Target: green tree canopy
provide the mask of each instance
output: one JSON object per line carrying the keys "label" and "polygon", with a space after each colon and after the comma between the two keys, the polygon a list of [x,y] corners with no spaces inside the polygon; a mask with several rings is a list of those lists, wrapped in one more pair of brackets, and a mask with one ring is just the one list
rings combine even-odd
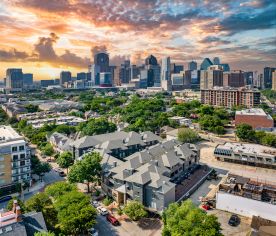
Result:
{"label": "green tree canopy", "polygon": [[90,119],[87,123],[83,123],[80,127],[79,125],[79,130],[81,131],[83,135],[96,135],[101,134],[108,133],[116,131],[116,126],[114,123],[108,122],[109,121],[105,118],[100,118],[96,119]]}
{"label": "green tree canopy", "polygon": [[145,210],[144,205],[137,201],[129,201],[125,207],[124,208],[124,212],[130,219],[135,220],[135,221],[147,216],[147,212]]}
{"label": "green tree canopy", "polygon": [[182,128],[178,129],[178,139],[180,142],[187,143],[194,143],[198,141],[199,141],[200,138],[196,131],[193,130],[188,128]]}
{"label": "green tree canopy", "polygon": [[90,205],[89,199],[87,196],[80,192],[75,191],[71,191],[66,193],[67,194],[62,195],[55,201],[54,206],[58,213],[57,217],[58,221],[58,226],[61,230],[61,231],[67,235],[79,235],[84,233],[96,223],[95,219],[97,214],[95,208]]}
{"label": "green tree canopy", "polygon": [[66,168],[67,170],[67,175],[68,173],[68,169],[72,164],[73,166],[74,160],[73,156],[71,152],[64,152],[60,154],[57,160],[58,165],[62,168]]}
{"label": "green tree canopy", "polygon": [[220,225],[217,219],[214,215],[208,215],[202,210],[197,207],[189,200],[183,202],[179,205],[178,203],[173,203],[169,205],[168,209],[164,211],[163,216],[164,228],[162,234],[164,236],[189,236],[193,235],[208,236],[223,236],[220,232]]}
{"label": "green tree canopy", "polygon": [[28,210],[29,211],[33,211],[40,212],[47,206],[51,205],[52,203],[51,199],[49,197],[46,193],[41,192],[34,195],[29,199],[26,202],[26,207]]}
{"label": "green tree canopy", "polygon": [[238,126],[237,124],[236,130],[236,134],[239,139],[244,140],[254,140],[255,136],[255,132],[252,127],[253,126],[251,126],[247,124],[239,124]]}
{"label": "green tree canopy", "polygon": [[50,156],[54,154],[54,150],[51,144],[47,142],[46,145],[41,148],[42,153],[47,156]]}
{"label": "green tree canopy", "polygon": [[71,184],[67,182],[61,181],[63,182],[57,182],[46,187],[45,192],[47,194],[55,199],[65,194],[66,193],[73,191],[77,191],[77,186],[75,184]]}
{"label": "green tree canopy", "polygon": [[81,161],[77,161],[73,166],[71,166],[68,176],[68,178],[69,182],[74,183],[86,183],[87,185],[88,193],[90,190],[89,186],[91,182],[94,182],[99,180],[101,171],[101,163],[100,163],[102,159],[101,155],[97,152],[86,153]]}
{"label": "green tree canopy", "polygon": [[33,235],[36,236],[55,236],[55,234],[51,232],[37,232]]}
{"label": "green tree canopy", "polygon": [[10,211],[12,210],[13,206],[14,199],[15,200],[17,200],[17,203],[20,207],[22,213],[25,213],[27,210],[25,205],[24,202],[23,202],[17,197],[12,197],[14,198],[10,200],[7,205],[7,209]]}

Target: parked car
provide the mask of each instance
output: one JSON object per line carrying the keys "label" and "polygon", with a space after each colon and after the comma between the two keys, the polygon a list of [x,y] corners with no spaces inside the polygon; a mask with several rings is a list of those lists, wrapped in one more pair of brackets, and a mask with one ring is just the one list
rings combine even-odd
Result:
{"label": "parked car", "polygon": [[9,201],[13,198],[10,196],[5,196],[0,198],[0,203],[7,202],[5,201]]}
{"label": "parked car", "polygon": [[67,175],[62,171],[60,171],[59,174],[59,176],[64,177]]}
{"label": "parked car", "polygon": [[99,236],[99,234],[98,230],[94,229],[96,228],[92,228],[88,230],[88,232],[89,236]]}
{"label": "parked car", "polygon": [[209,205],[207,204],[203,204],[201,207],[205,210],[207,211],[211,209]]}
{"label": "parked car", "polygon": [[60,168],[54,168],[54,171],[59,173],[60,172],[63,170]]}
{"label": "parked car", "polygon": [[110,214],[109,213],[106,217],[106,218],[112,225],[117,226],[120,224],[118,220],[113,216]]}
{"label": "parked car", "polygon": [[95,208],[96,206],[96,208],[100,206],[99,202],[97,201],[92,201],[91,203]]}
{"label": "parked car", "polygon": [[232,226],[238,226],[240,222],[240,219],[237,215],[233,214],[232,216],[231,214],[230,220],[229,218],[228,224]]}
{"label": "parked car", "polygon": [[98,208],[97,206],[97,211],[102,215],[104,216],[110,213],[108,211],[106,208],[99,206]]}

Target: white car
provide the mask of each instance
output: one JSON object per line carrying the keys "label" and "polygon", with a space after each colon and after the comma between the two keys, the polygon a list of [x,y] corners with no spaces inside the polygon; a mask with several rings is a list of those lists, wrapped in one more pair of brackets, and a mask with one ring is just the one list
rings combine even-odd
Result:
{"label": "white car", "polygon": [[99,236],[98,230],[94,229],[96,228],[92,228],[88,230],[89,236]]}
{"label": "white car", "polygon": [[97,211],[102,215],[104,216],[110,213],[108,211],[106,208],[99,206],[98,208],[97,206]]}
{"label": "white car", "polygon": [[92,204],[95,208],[96,206],[96,208],[100,206],[99,202],[97,201],[92,201],[91,205]]}

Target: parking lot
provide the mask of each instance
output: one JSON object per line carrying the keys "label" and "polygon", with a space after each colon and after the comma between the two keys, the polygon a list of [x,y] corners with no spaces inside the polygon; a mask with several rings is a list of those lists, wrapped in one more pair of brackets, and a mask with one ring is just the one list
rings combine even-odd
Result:
{"label": "parking lot", "polygon": [[241,221],[239,225],[235,227],[228,225],[228,222],[232,214],[228,212],[226,212],[219,210],[216,209],[208,211],[208,214],[210,214],[214,215],[218,217],[218,220],[221,225],[222,230],[222,234],[225,236],[247,236],[250,231],[251,233],[251,228],[250,226],[251,220],[252,219],[240,216]]}

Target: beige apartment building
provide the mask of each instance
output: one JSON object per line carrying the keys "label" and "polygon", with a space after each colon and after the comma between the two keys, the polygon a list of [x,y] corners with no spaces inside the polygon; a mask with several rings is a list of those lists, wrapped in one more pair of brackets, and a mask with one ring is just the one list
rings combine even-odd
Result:
{"label": "beige apartment building", "polygon": [[0,190],[7,192],[11,190],[18,183],[22,182],[22,181],[31,183],[31,167],[30,152],[31,151],[27,150],[26,143],[23,137],[18,134],[12,127],[8,126],[0,126]]}
{"label": "beige apartment building", "polygon": [[254,89],[239,88],[221,87],[215,87],[211,89],[202,89],[201,92],[201,101],[203,104],[207,104],[209,105],[226,107],[230,108],[234,106],[237,106],[241,105],[250,108],[254,107],[260,104],[260,93],[258,90]]}
{"label": "beige apartment building", "polygon": [[275,90],[276,92],[276,71],[272,72],[272,90]]}

